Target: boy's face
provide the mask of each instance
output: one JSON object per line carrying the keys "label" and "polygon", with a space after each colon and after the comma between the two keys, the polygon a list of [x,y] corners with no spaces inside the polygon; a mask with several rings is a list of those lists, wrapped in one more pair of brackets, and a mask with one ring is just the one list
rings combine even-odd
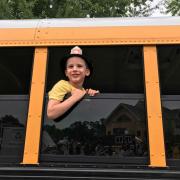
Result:
{"label": "boy's face", "polygon": [[72,57],[68,59],[67,62],[65,73],[71,83],[75,85],[82,85],[84,81],[85,77],[90,75],[90,71],[87,67],[85,62],[82,58],[78,57]]}

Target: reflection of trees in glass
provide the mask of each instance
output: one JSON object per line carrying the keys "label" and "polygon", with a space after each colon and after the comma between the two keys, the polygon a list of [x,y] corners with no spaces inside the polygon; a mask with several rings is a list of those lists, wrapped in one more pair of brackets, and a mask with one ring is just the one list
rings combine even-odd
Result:
{"label": "reflection of trees in glass", "polygon": [[103,136],[101,135],[105,134],[105,128],[103,124],[98,121],[94,122],[91,122],[85,121],[83,122],[76,122],[70,126],[69,131],[70,129],[70,138],[80,141],[87,141],[85,142],[89,141],[91,142],[93,141],[97,138]]}
{"label": "reflection of trees in glass", "polygon": [[105,134],[105,128],[103,124],[103,119],[99,120],[101,121],[90,122],[86,121],[82,122],[81,121],[77,121],[72,124],[67,128],[60,130],[62,129],[57,129],[55,125],[49,126],[51,125],[46,125],[44,128],[49,134],[55,143],[57,143],[59,140],[64,138],[65,137],[69,139],[78,141],[83,142],[89,142],[96,141],[98,137],[104,136]]}
{"label": "reflection of trees in glass", "polygon": [[49,126],[51,125],[46,125],[45,127],[44,125],[44,130],[46,130],[56,144],[58,142],[60,137],[62,137],[62,130],[58,129],[57,129],[55,125]]}
{"label": "reflection of trees in glass", "polygon": [[105,137],[105,127],[103,123],[103,119],[99,120],[101,121],[90,122],[86,121],[82,122],[81,121],[77,121],[72,124],[67,128],[63,129],[57,129],[55,125],[49,126],[51,125],[45,125],[44,130],[48,132],[48,133],[56,144],[58,149],[57,148],[57,153],[66,155],[69,154],[76,155],[74,154],[89,155],[95,155],[95,149],[98,143],[102,141],[103,137],[104,135]]}
{"label": "reflection of trees in glass", "polygon": [[[2,117],[0,117],[0,146],[2,145],[3,139],[4,133],[3,135],[4,131],[4,128],[8,127],[7,128],[11,127],[15,128],[13,127],[24,127],[24,125],[20,123],[19,124],[19,120],[11,115],[6,115]],[[17,134],[17,138],[20,138],[21,135],[18,131]],[[4,142],[7,143],[7,140]]]}
{"label": "reflection of trees in glass", "polygon": [[18,119],[11,115],[6,115],[0,118],[0,122],[1,126],[6,127],[24,127],[24,125],[20,123]]}

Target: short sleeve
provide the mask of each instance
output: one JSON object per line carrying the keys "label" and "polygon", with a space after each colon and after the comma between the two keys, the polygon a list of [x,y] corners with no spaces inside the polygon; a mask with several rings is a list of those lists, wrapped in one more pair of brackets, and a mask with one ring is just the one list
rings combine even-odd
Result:
{"label": "short sleeve", "polygon": [[67,81],[62,80],[60,81],[54,85],[52,89],[51,88],[51,92],[50,90],[48,94],[49,95],[49,99],[53,99],[57,100],[62,101],[64,97],[67,93],[71,92],[72,89],[71,86]]}

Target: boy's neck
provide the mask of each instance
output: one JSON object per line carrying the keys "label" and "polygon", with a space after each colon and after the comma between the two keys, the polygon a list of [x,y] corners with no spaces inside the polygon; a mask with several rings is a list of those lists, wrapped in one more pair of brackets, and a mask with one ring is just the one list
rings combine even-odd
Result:
{"label": "boy's neck", "polygon": [[78,89],[82,89],[83,87],[83,83],[78,83],[80,84],[73,83],[69,81],[70,84],[74,87]]}

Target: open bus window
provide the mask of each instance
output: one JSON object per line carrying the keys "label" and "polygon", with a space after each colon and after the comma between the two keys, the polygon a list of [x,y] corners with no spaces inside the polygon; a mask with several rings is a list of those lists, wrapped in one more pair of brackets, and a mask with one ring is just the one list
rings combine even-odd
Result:
{"label": "open bus window", "polygon": [[[144,94],[143,73],[143,65],[142,46],[93,46],[89,47],[87,46],[83,47],[82,45],[83,55],[86,57],[92,62],[94,68],[92,76],[85,84],[85,87],[90,87],[95,89],[99,89],[103,93],[137,93]],[[65,55],[69,54],[72,47],[54,47],[49,49],[49,63],[48,68],[47,87],[46,91],[48,92],[56,82],[63,78],[64,78],[60,68],[60,61]]]}
{"label": "open bus window", "polygon": [[34,48],[25,48],[22,47],[18,48],[0,48],[0,80],[1,84],[0,89],[0,162],[4,163],[9,162],[20,163],[22,160],[24,144],[25,132],[26,123],[28,108],[28,98],[31,79],[32,67],[33,62]]}
{"label": "open bus window", "polygon": [[[85,85],[85,86],[100,90],[101,93],[94,97],[85,96],[85,98],[68,112],[65,116],[61,117],[55,121],[48,120],[45,114],[44,119],[41,152],[41,161],[78,162],[110,162],[114,163],[119,162],[130,163],[135,161],[139,164],[147,163],[148,150],[147,149],[147,136],[146,121],[144,101],[143,74],[143,70],[142,47],[138,46],[92,46],[90,47],[82,47],[85,56],[93,61],[94,70],[92,78]],[[47,92],[52,88],[53,84],[63,77],[62,72],[60,72],[59,62],[62,57],[68,53],[72,47],[54,47],[49,49],[49,59],[47,88]],[[127,162],[123,158],[130,158]],[[48,99],[46,96],[46,105]],[[90,160],[87,156],[91,156]]]}
{"label": "open bus window", "polygon": [[[160,80],[161,95],[162,105],[163,118],[164,130],[166,150],[166,155],[169,160],[172,159],[180,159],[180,80],[179,82],[180,72],[179,70],[180,66],[180,46],[178,45],[166,45],[162,46],[158,46],[157,48],[158,52],[158,56]],[[170,161],[168,161],[168,165],[170,165]]]}

